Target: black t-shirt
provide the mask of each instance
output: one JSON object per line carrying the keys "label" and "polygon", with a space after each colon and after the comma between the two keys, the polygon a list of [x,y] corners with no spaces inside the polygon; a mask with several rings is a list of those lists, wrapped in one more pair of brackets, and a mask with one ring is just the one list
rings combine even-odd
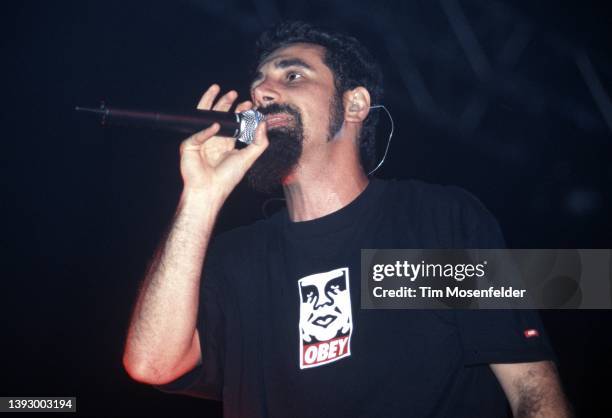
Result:
{"label": "black t-shirt", "polygon": [[[488,364],[537,361],[554,358],[537,314],[531,311],[403,310],[360,310],[360,248],[504,248],[503,239],[496,221],[474,197],[458,188],[431,185],[415,181],[371,181],[363,193],[347,206],[325,217],[305,222],[291,222],[285,210],[268,219],[218,236],[206,257],[201,296],[199,324],[203,365],[160,389],[224,401],[224,417],[486,417],[507,417],[508,407],[504,395]],[[540,337],[525,338],[524,330],[538,329]]]}

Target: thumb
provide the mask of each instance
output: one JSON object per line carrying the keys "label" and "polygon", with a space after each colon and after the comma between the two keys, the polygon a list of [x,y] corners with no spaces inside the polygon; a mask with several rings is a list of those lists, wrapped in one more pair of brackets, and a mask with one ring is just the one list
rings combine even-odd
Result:
{"label": "thumb", "polygon": [[269,141],[267,135],[267,125],[265,121],[261,121],[258,125],[256,129],[255,136],[253,142],[248,146],[242,150],[248,162],[252,164],[265,150],[269,146]]}

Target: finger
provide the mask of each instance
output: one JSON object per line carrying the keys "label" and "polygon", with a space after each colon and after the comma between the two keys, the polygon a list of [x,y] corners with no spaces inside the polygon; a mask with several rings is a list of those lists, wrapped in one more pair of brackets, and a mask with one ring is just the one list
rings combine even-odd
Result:
{"label": "finger", "polygon": [[218,111],[222,111],[226,112],[229,111],[232,105],[238,96],[237,91],[231,90],[222,96],[213,107],[213,110]]}
{"label": "finger", "polygon": [[219,123],[214,123],[209,127],[201,131],[196,133],[185,140],[183,142],[181,145],[182,150],[191,146],[198,146],[205,142],[208,139],[212,137],[219,131],[220,127]]}
{"label": "finger", "polygon": [[208,139],[216,135],[220,129],[220,127],[221,127],[219,123],[213,123],[211,126],[197,133],[192,136],[193,140],[193,142],[198,143],[202,143]]}
{"label": "finger", "polygon": [[208,89],[203,95],[200,100],[197,106],[197,109],[205,110],[209,110],[212,106],[214,100],[220,91],[220,86],[216,84],[212,84]]}
{"label": "finger", "polygon": [[250,101],[245,101],[238,104],[235,110],[236,113],[240,113],[248,110],[252,108],[253,107],[253,103]]}
{"label": "finger", "polygon": [[267,135],[267,128],[266,123],[267,122],[263,121],[258,124],[255,134],[255,137],[252,143],[247,147],[242,150],[244,154],[246,160],[251,164],[262,154],[269,145],[269,141]]}

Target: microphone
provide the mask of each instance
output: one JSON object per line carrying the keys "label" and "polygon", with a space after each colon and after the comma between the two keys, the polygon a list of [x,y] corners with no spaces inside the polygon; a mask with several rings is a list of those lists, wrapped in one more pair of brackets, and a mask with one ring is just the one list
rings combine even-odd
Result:
{"label": "microphone", "polygon": [[197,110],[184,114],[171,114],[156,112],[149,112],[123,109],[107,108],[103,102],[98,109],[93,108],[75,107],[75,111],[93,113],[101,116],[101,125],[114,125],[144,127],[169,130],[186,134],[193,134],[215,123],[221,124],[218,136],[231,137],[249,145],[254,139],[256,127],[260,121],[264,120],[264,115],[253,109],[238,113],[225,112],[208,110]]}

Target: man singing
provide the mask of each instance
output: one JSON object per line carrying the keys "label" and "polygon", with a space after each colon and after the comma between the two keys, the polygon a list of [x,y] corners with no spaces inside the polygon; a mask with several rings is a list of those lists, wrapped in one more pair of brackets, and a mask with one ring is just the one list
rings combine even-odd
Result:
{"label": "man singing", "polygon": [[[360,310],[360,248],[500,248],[505,245],[496,221],[475,198],[458,188],[430,185],[416,181],[381,181],[365,175],[374,163],[374,132],[377,119],[369,107],[382,101],[382,77],[378,64],[356,39],[297,22],[288,22],[262,35],[258,42],[259,56],[249,100],[235,106],[239,113],[255,106],[265,117],[252,144],[237,150],[232,140],[215,136],[219,128],[216,124],[186,139],[181,146],[181,170],[184,186],[172,225],[154,258],[143,283],[130,324],[124,356],[125,369],[135,380],[159,386],[162,390],[222,400],[225,417],[506,417],[510,409],[515,417],[570,417],[550,350],[537,314],[529,311],[490,311]],[[254,189],[269,191],[282,186],[288,208],[265,220],[231,231],[210,241],[218,212],[233,189],[245,176]],[[221,88],[214,84],[203,95],[198,108],[229,111],[238,97],[232,90],[217,99]]]}

